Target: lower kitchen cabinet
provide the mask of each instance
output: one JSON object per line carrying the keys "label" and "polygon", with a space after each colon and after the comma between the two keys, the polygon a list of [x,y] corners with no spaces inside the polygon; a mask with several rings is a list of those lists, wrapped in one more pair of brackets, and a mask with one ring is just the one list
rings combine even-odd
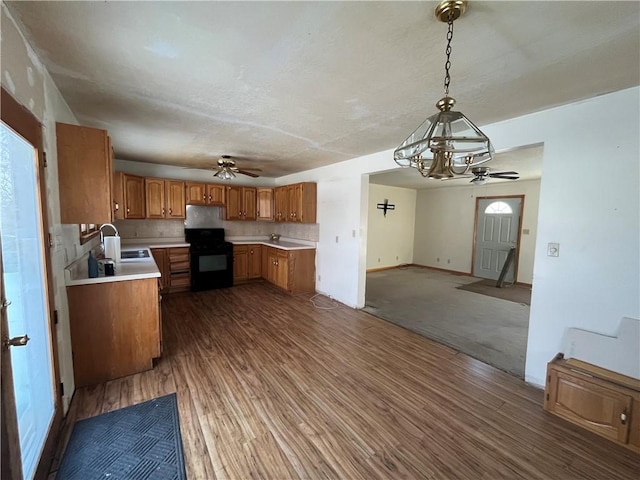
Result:
{"label": "lower kitchen cabinet", "polygon": [[138,280],[118,281],[67,287],[73,358],[75,386],[79,387],[96,384],[151,369],[153,359],[161,355],[161,320],[159,306],[158,283],[156,277]]}
{"label": "lower kitchen cabinet", "polygon": [[269,282],[293,294],[302,293],[311,293],[315,292],[315,249],[295,250],[285,250],[272,247],[262,246],[262,276]]}
{"label": "lower kitchen cabinet", "polygon": [[629,377],[574,359],[565,360],[561,354],[548,364],[544,408],[551,413],[634,451],[640,454],[640,380]]}
{"label": "lower kitchen cabinet", "polygon": [[262,278],[262,246],[258,244],[252,244],[248,245],[234,245],[234,263],[233,267],[234,275],[234,284],[242,283],[248,281]]}
{"label": "lower kitchen cabinet", "polygon": [[169,293],[189,290],[191,285],[190,276],[190,256],[188,247],[175,247],[173,248],[152,248],[151,252],[161,274],[162,293]]}

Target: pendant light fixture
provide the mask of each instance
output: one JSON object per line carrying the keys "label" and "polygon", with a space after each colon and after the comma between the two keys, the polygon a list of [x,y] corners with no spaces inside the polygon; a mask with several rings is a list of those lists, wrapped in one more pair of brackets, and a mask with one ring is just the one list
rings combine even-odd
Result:
{"label": "pendant light fixture", "polygon": [[456,101],[449,96],[451,43],[453,35],[453,22],[465,12],[467,5],[467,0],[442,0],[434,11],[439,20],[448,24],[444,87],[444,97],[435,104],[440,111],[426,119],[394,152],[394,160],[399,166],[416,168],[425,177],[439,179],[449,178],[468,173],[471,168],[491,160],[494,152],[489,138],[461,113],[452,110]]}

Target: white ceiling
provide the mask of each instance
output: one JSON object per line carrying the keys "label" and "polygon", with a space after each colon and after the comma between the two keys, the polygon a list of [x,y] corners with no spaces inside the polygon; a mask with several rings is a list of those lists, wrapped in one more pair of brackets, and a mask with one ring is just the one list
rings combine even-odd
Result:
{"label": "white ceiling", "polygon": [[[442,89],[446,25],[434,19],[435,2],[41,2],[18,1],[8,5],[81,124],[108,129],[119,159],[176,165],[198,165],[216,160],[223,153],[240,158],[239,167],[261,167],[264,176],[275,177],[396,147],[425,118],[433,114]],[[453,42],[451,95],[457,99],[457,107],[479,126],[640,84],[639,26],[640,2],[597,2],[531,1],[489,2],[471,1],[466,15],[456,22]]]}

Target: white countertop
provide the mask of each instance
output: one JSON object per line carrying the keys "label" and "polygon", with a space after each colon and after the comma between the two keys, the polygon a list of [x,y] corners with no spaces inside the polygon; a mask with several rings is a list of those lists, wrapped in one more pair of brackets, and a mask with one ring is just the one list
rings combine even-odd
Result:
{"label": "white countertop", "polygon": [[[92,278],[88,278],[88,253],[65,268],[65,282],[67,286],[72,286],[133,280],[152,278],[157,278],[161,276],[160,272],[151,254],[148,258],[134,259],[127,259],[115,265],[115,275]],[[127,245],[122,247],[122,251],[133,250],[137,250],[141,248],[132,248]]]}
{"label": "white countertop", "polygon": [[247,245],[251,244],[253,245],[257,244],[264,245],[284,250],[302,250],[315,249],[316,247],[315,242],[289,239],[288,238],[282,239],[282,238],[277,242],[270,241],[268,238],[262,237],[231,237],[226,239],[234,245]]}

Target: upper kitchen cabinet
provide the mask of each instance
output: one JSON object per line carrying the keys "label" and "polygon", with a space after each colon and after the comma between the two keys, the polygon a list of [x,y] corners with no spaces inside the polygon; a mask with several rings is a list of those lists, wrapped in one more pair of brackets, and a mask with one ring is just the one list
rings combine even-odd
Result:
{"label": "upper kitchen cabinet", "polygon": [[275,220],[282,222],[312,223],[316,223],[317,193],[317,186],[315,183],[307,182],[277,187],[274,191]]}
{"label": "upper kitchen cabinet", "polygon": [[207,197],[206,186],[207,184],[199,182],[186,182],[186,205],[206,205],[207,201]]}
{"label": "upper kitchen cabinet", "polygon": [[178,219],[185,218],[185,183],[181,181],[159,179],[153,178],[145,178],[146,219]]}
{"label": "upper kitchen cabinet", "polygon": [[303,223],[316,223],[317,195],[317,185],[313,182],[293,184],[293,190],[288,189],[289,199],[289,216],[288,221]]}
{"label": "upper kitchen cabinet", "polygon": [[256,187],[227,186],[226,195],[226,220],[256,220]]}
{"label": "upper kitchen cabinet", "polygon": [[112,199],[113,203],[113,220],[120,220],[125,218],[124,183],[124,174],[121,172],[114,172],[113,177]]}
{"label": "upper kitchen cabinet", "polygon": [[124,214],[124,219],[145,219],[145,178],[127,174],[123,174],[124,198],[125,203]]}
{"label": "upper kitchen cabinet", "polygon": [[287,186],[281,186],[274,189],[274,220],[280,222],[287,221],[288,215],[289,214],[288,209],[288,193]]}
{"label": "upper kitchen cabinet", "polygon": [[274,210],[273,189],[269,188],[256,188],[257,196],[257,210],[256,214],[257,220],[270,221],[274,221]]}
{"label": "upper kitchen cabinet", "polygon": [[186,182],[186,204],[191,205],[202,205],[225,206],[225,186],[218,184],[210,184],[198,182]]}
{"label": "upper kitchen cabinet", "polygon": [[112,201],[113,163],[113,153],[107,131],[93,128],[61,123],[56,123],[59,187],[61,215],[61,223],[66,224],[95,223],[110,223],[113,219],[114,206]]}

